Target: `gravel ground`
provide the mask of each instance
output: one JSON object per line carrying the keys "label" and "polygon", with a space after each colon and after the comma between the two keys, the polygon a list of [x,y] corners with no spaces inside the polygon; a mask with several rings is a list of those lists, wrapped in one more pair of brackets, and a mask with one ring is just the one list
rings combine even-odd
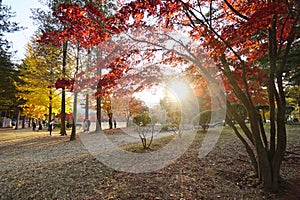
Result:
{"label": "gravel ground", "polygon": [[[34,132],[28,129],[22,130],[7,130],[0,130],[0,199],[299,199],[300,183],[299,165],[300,161],[300,144],[299,129],[294,130],[289,134],[288,151],[282,167],[282,173],[281,191],[275,194],[264,192],[253,175],[251,167],[244,149],[236,137],[230,134],[222,134],[213,150],[205,157],[200,159],[197,155],[201,144],[196,142],[178,159],[164,168],[150,173],[131,173],[117,171],[104,165],[89,152],[80,138],[85,138],[87,134],[80,133],[76,141],[69,142],[69,137],[61,137],[57,131],[51,138],[46,131]],[[109,132],[105,131],[109,139],[117,145],[123,145],[140,141],[138,137],[133,138],[118,129]],[[205,135],[199,133],[200,142]],[[89,133],[91,137],[95,133]]]}

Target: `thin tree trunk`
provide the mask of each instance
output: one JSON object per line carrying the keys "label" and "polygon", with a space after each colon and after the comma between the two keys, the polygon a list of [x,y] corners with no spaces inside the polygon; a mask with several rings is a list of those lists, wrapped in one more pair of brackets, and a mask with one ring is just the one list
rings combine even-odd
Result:
{"label": "thin tree trunk", "polygon": [[53,89],[52,89],[54,81],[53,72],[53,67],[54,66],[50,65],[50,77],[52,78],[52,82],[49,87],[49,101],[48,116],[48,122],[49,124],[52,120],[52,107],[53,109],[52,105],[53,101],[52,103],[53,99]]}
{"label": "thin tree trunk", "polygon": [[89,118],[89,95],[87,90],[87,92],[85,102],[85,119],[88,120]]}
{"label": "thin tree trunk", "polygon": [[48,122],[50,123],[52,119],[52,98],[53,100],[52,88],[50,88],[49,93],[49,102],[48,117]]}
{"label": "thin tree trunk", "polygon": [[[101,125],[102,119],[102,111],[101,106],[102,90],[102,86],[98,84],[97,90],[98,96],[96,98],[96,104],[97,102],[96,109],[97,119],[96,128],[95,132],[99,132],[102,131],[102,123]],[[102,77],[102,69],[100,64],[98,68],[97,66],[97,74],[99,77],[99,83]],[[102,59],[102,53],[101,49],[99,52],[100,47],[97,51],[97,58],[101,57],[100,58]]]}
{"label": "thin tree trunk", "polygon": [[97,105],[97,120],[95,133],[96,132],[102,131],[102,127],[101,122],[102,118],[101,120],[102,116],[101,107],[101,97],[96,97]]}
{"label": "thin tree trunk", "polygon": [[67,135],[66,130],[66,126],[65,122],[66,120],[65,105],[65,96],[66,98],[65,92],[65,88],[62,88],[62,98],[61,113],[61,127],[60,132],[61,136],[63,136]]}
{"label": "thin tree trunk", "polygon": [[250,123],[255,145],[257,158],[259,174],[259,178],[262,182],[264,186],[268,187],[273,184],[272,183],[272,172],[271,165],[269,159],[268,152],[265,148],[262,141],[260,129],[259,124],[259,116],[254,106],[251,110],[247,110],[249,117]]}
{"label": "thin tree trunk", "polygon": [[73,112],[72,127],[70,139],[70,141],[76,140],[76,131],[77,115],[77,92],[74,92],[74,97]]}
{"label": "thin tree trunk", "polygon": [[267,138],[263,124],[262,118],[260,114],[257,116],[259,116],[259,120],[258,124],[259,122],[260,131],[264,146],[267,152],[268,150],[268,143]]}
{"label": "thin tree trunk", "polygon": [[[72,128],[71,132],[70,141],[76,140],[76,132],[77,116],[77,101],[78,93],[75,91],[74,92],[74,98],[73,111]],[[76,70],[74,75],[74,79],[75,79],[79,69],[79,55],[80,49],[79,42],[77,42],[77,47],[76,64]],[[72,89],[76,90],[76,88],[74,88]]]}
{"label": "thin tree trunk", "polygon": [[113,129],[113,114],[111,113],[108,114],[109,120],[109,129]]}
{"label": "thin tree trunk", "polygon": [[271,165],[272,165],[273,178],[272,176],[273,182],[270,188],[274,191],[277,191],[279,186],[278,187],[280,175],[280,167],[282,163],[286,149],[286,136],[285,117],[285,99],[280,99],[282,101],[278,102],[277,123],[277,142],[276,151],[274,155]]}
{"label": "thin tree trunk", "polygon": [[[60,133],[62,136],[67,135],[66,130],[66,123],[65,125],[66,115],[65,111],[66,105],[65,106],[66,101],[66,98],[65,89],[63,86],[62,91],[62,97],[61,114],[61,126]],[[66,76],[66,71],[67,49],[67,42],[66,40],[63,44],[63,61],[62,66],[63,64],[62,72],[64,79]]]}
{"label": "thin tree trunk", "polygon": [[263,122],[266,123],[265,109],[263,107],[262,112],[263,118]]}
{"label": "thin tree trunk", "polygon": [[228,125],[232,128],[237,136],[242,142],[246,148],[246,150],[249,156],[253,167],[256,175],[257,177],[259,176],[258,163],[257,163],[255,155],[249,144],[247,142],[239,132],[238,130],[228,116],[226,114],[226,120],[225,120]]}
{"label": "thin tree trunk", "polygon": [[126,117],[126,127],[128,128],[129,127],[129,123],[130,117],[132,115],[128,114]]}

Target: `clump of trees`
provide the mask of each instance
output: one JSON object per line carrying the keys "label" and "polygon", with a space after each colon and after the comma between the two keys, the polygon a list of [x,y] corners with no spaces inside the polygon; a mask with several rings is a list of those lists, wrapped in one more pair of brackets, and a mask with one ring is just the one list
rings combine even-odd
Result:
{"label": "clump of trees", "polygon": [[[194,52],[190,52],[186,55],[176,55],[173,50],[165,49],[158,41],[157,46],[164,49],[163,62],[176,66],[181,66],[189,61],[203,72],[203,78],[208,84],[217,86],[215,93],[219,93],[217,80],[221,79],[224,83],[226,95],[226,105],[227,111],[226,120],[245,147],[257,176],[266,189],[277,190],[279,185],[280,169],[285,153],[287,142],[285,121],[286,105],[284,75],[288,68],[288,56],[300,37],[299,25],[300,21],[300,5],[298,0],[284,1],[259,1],[219,0],[213,1],[209,0],[199,1],[147,1],[136,0],[131,2],[125,1],[112,16],[104,16],[95,5],[82,5],[84,6],[62,4],[56,12],[63,23],[69,25],[59,32],[46,34],[44,38],[49,40],[59,38],[60,43],[69,40],[80,40],[87,46],[96,45],[114,35],[124,31],[151,25],[159,26],[165,33],[170,30],[179,32],[183,30],[198,44]],[[268,135],[263,125],[262,120],[255,106],[265,100],[269,106],[270,118],[270,129]],[[247,126],[242,115],[233,108],[235,103],[243,104],[251,126]],[[205,62],[204,56],[199,56],[199,52],[204,52],[205,56],[209,56],[218,70],[217,72],[211,72],[211,65]],[[266,65],[261,64],[262,57],[267,59]],[[156,22],[151,24],[147,23],[149,17]],[[221,100],[212,97],[211,101]],[[183,45],[184,49],[191,49]],[[237,124],[232,122],[233,117]],[[145,58],[151,60],[152,56]],[[154,54],[152,49],[149,54]]]}
{"label": "clump of trees", "polygon": [[22,110],[22,106],[25,101],[17,96],[18,90],[15,83],[22,83],[22,80],[19,79],[20,74],[18,70],[18,66],[12,61],[14,54],[11,50],[10,42],[5,38],[5,33],[10,33],[21,30],[23,27],[19,27],[17,23],[11,21],[11,18],[14,17],[14,13],[11,10],[11,8],[5,5],[0,0],[0,21],[1,25],[0,30],[0,72],[1,70],[0,78],[0,107],[1,117],[8,117],[18,119],[18,115]]}
{"label": "clump of trees", "polygon": [[[135,116],[134,115],[133,121],[136,125],[135,129],[138,133],[142,143],[144,149],[149,149],[152,143],[153,139],[154,127],[156,125],[152,124],[151,123],[151,118],[148,113],[143,113]],[[148,140],[149,138],[149,142]]]}
{"label": "clump of trees", "polygon": [[[223,1],[201,1],[197,3],[190,1],[134,1],[121,7],[119,17],[127,19],[131,16],[135,16],[134,24],[138,27],[143,26],[146,20],[142,14],[147,11],[148,15],[155,16],[157,20],[155,24],[164,29],[179,31],[185,27],[189,27],[189,34],[199,45],[199,49],[207,53],[220,71],[216,74],[204,73],[209,71],[208,65],[198,60],[195,52],[192,57],[184,56],[190,60],[203,72],[207,81],[212,81],[208,84],[214,84],[214,78],[220,73],[225,84],[228,114],[225,121],[230,125],[245,147],[253,166],[255,173],[266,189],[277,190],[279,185],[280,171],[287,143],[285,121],[286,103],[283,80],[284,72],[287,67],[287,59],[293,46],[299,38],[300,33],[298,27],[300,23],[299,15],[300,11],[299,1],[255,1],[250,3],[246,1],[233,1],[229,0]],[[255,106],[262,97],[266,99],[270,108],[270,131],[267,135]],[[243,105],[247,111],[250,127],[245,125],[245,120],[237,113],[232,104],[237,102]],[[262,66],[259,62],[262,57],[268,57],[268,66]],[[231,116],[235,119],[241,130],[231,120]],[[174,54],[169,57],[175,58]],[[174,58],[174,62],[179,60]],[[280,59],[279,55],[283,55]]]}

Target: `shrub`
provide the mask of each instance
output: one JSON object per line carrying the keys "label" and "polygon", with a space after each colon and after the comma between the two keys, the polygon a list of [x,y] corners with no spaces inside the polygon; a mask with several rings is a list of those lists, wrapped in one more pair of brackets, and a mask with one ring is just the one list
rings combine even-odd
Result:
{"label": "shrub", "polygon": [[133,122],[137,125],[140,126],[146,126],[151,123],[151,118],[148,113],[145,113],[137,115],[133,118]]}
{"label": "shrub", "polygon": [[213,111],[209,110],[207,110],[200,112],[193,120],[193,125],[198,126],[199,124],[202,128],[204,132],[205,131],[207,130],[209,126],[209,122],[210,122]]}

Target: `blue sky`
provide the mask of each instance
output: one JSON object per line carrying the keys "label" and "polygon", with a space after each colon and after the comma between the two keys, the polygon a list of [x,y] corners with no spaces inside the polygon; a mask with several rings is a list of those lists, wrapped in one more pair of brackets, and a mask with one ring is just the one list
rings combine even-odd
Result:
{"label": "blue sky", "polygon": [[10,41],[12,42],[13,50],[17,50],[17,54],[16,55],[13,59],[14,61],[18,62],[25,57],[24,55],[26,51],[26,46],[37,28],[33,24],[32,20],[30,19],[31,13],[30,7],[31,8],[37,8],[42,7],[38,0],[2,0],[2,4],[5,5],[11,6],[11,11],[15,12],[16,17],[12,18],[11,20],[15,22],[19,23],[20,26],[26,27],[26,29],[21,31],[16,32],[14,33],[6,34],[6,38]]}

